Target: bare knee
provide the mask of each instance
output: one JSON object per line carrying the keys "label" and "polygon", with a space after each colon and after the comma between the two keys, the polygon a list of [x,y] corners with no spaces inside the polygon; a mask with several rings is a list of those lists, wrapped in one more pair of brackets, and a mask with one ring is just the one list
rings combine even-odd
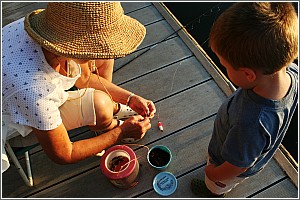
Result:
{"label": "bare knee", "polygon": [[96,116],[96,126],[93,127],[93,129],[100,130],[107,129],[112,124],[113,120],[113,113],[114,103],[106,93],[98,90],[95,90],[94,95],[94,104]]}

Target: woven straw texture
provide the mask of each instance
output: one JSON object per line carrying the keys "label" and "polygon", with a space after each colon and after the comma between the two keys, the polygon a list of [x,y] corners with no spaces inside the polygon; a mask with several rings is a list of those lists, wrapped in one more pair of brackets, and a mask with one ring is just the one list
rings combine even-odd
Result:
{"label": "woven straw texture", "polygon": [[43,47],[49,51],[58,55],[71,58],[86,59],[106,59],[122,57],[131,53],[140,45],[144,38],[146,33],[146,28],[136,20],[128,16],[124,15],[124,10],[119,2],[50,2],[45,10],[37,10],[30,13],[25,17],[25,29],[29,35]]}

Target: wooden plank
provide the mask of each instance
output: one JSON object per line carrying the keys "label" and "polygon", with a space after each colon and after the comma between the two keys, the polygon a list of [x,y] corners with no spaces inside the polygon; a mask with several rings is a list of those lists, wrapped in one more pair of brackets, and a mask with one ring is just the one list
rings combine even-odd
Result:
{"label": "wooden plank", "polygon": [[[281,179],[285,176],[281,169],[278,166],[274,160],[272,159],[267,165],[265,169],[259,174],[255,176],[249,178],[240,184],[230,192],[226,196],[226,198],[246,198],[251,195],[259,191],[265,187],[265,185],[269,185]],[[192,179],[197,178],[204,180],[204,167],[199,167],[189,173],[182,176],[177,177],[178,183],[178,187],[176,191],[171,195],[167,197],[171,198],[198,198],[191,192],[190,185]],[[161,197],[153,190],[148,192],[137,197],[140,198],[157,198]],[[295,197],[294,193],[298,190],[294,187],[290,187],[291,193],[286,192],[285,196],[286,198]],[[270,193],[269,198],[277,198],[277,193]],[[267,197],[263,195],[259,197]]]}
{"label": "wooden plank", "polygon": [[[159,21],[153,24],[151,24],[146,27],[147,31],[145,38],[139,47],[139,49],[146,47],[149,47],[149,44],[155,44],[162,41],[167,39],[170,35],[174,33],[173,30],[165,20],[163,21]],[[174,35],[176,35],[175,33]]]}
{"label": "wooden plank", "polygon": [[[219,89],[216,84],[212,81],[208,81],[204,83],[171,97],[157,103],[156,104],[158,110],[156,116],[152,121],[152,127],[145,136],[146,137],[138,143],[147,144],[150,142],[169,135],[181,129],[199,121],[200,120],[216,113],[218,108],[226,96],[222,93],[216,93]],[[158,114],[160,119],[164,124],[164,132],[160,132],[157,126],[157,121]],[[210,95],[206,94],[210,93]]]}
{"label": "wooden plank", "polygon": [[[187,126],[192,123],[200,120],[204,117],[208,115],[212,112],[216,112],[216,110],[210,110],[205,108],[210,107],[213,109],[215,109],[220,106],[215,104],[221,104],[222,99],[215,96],[213,101],[205,95],[201,98],[203,91],[212,93],[218,89],[216,85],[213,88],[214,82],[209,82],[205,84],[205,86],[193,88],[188,92],[196,96],[194,98],[194,104],[189,101],[181,101],[186,94],[186,92],[179,95],[174,96],[170,102],[180,102],[180,105],[176,106],[166,103],[162,105],[162,109],[166,111],[160,115],[163,116],[165,124],[165,132],[161,133],[157,128],[154,120],[153,127],[140,142],[144,144],[150,141],[152,141],[168,135],[173,132]],[[72,165],[70,166],[66,165],[66,166],[57,165],[48,160],[48,158],[44,155],[37,154],[37,155],[32,156],[31,160],[34,163],[35,179],[42,181],[40,182],[36,182],[36,187],[40,189],[59,182],[63,179],[67,179],[67,177],[71,177],[80,174],[81,171],[84,171],[88,168],[97,166],[98,161],[94,161],[92,164],[91,161],[87,161],[81,164]],[[198,99],[204,103],[198,109],[194,109],[197,103],[196,99]],[[165,119],[166,114],[167,115],[172,112],[180,114],[178,115],[169,115],[169,119]],[[175,120],[185,117],[179,123]],[[184,114],[190,111],[190,115],[186,116]],[[46,171],[51,172],[45,177]],[[182,117],[178,116],[182,115]]]}
{"label": "wooden plank", "polygon": [[28,13],[38,9],[42,9],[46,7],[47,6],[47,2],[30,2],[32,3],[26,2],[3,2],[2,5],[3,6],[2,13],[3,17],[2,18],[2,27],[14,21],[23,17]]}
{"label": "wooden plank", "polygon": [[[62,180],[67,179],[72,176],[75,176],[85,170],[95,166],[95,163],[99,161],[99,157],[93,157],[72,165],[59,165],[50,160],[44,151],[40,151],[36,152],[30,156],[32,172],[34,180],[34,187],[30,188],[25,185],[13,163],[11,163],[12,165],[6,172],[2,174],[2,193],[3,197],[22,197],[30,192],[34,192],[51,185],[56,183]],[[24,160],[19,161],[23,166],[24,169],[26,169]],[[89,136],[87,132],[84,136],[85,137]],[[90,132],[90,136],[94,133]]]}
{"label": "wooden plank", "polygon": [[[55,181],[58,181],[64,177],[60,173],[64,173],[62,169],[65,169],[65,171],[72,171],[75,173],[65,173],[71,176],[80,172],[82,166],[89,168],[89,163],[95,163],[96,161],[87,160],[86,162],[81,162],[79,165],[71,167],[60,166],[55,164],[46,157],[40,147],[33,150],[38,153],[32,156],[32,163],[34,163],[32,167],[34,178],[35,184],[35,188],[30,188],[32,192],[42,188],[43,186],[47,186],[55,183]],[[4,179],[9,181],[5,183],[4,194],[6,195],[11,194],[12,198],[13,197],[24,194],[29,191],[22,181],[13,165],[4,175]],[[12,21],[23,16],[27,13],[38,8],[46,7],[46,3],[25,3],[8,3],[5,5],[7,12],[3,19],[11,19]],[[150,23],[157,20],[153,19],[157,14],[157,12],[153,6],[147,9],[143,7],[151,5],[151,4],[144,2],[140,2],[136,3],[122,3],[125,12],[131,12],[130,14],[133,18],[135,15],[135,10],[139,10],[137,14],[143,12],[147,13],[147,17],[149,17],[145,23]],[[54,181],[49,180],[45,178],[45,174],[49,174],[48,173],[47,169],[55,169],[53,170],[59,172],[59,175],[55,173],[50,174],[59,178]],[[73,130],[73,134],[77,134],[84,130],[81,129]],[[34,157],[42,162],[35,163]],[[48,167],[38,167],[44,165],[45,165],[46,162]],[[15,9],[14,12],[8,9]],[[94,160],[98,160],[98,158],[94,158]],[[142,7],[145,9],[140,9]],[[50,162],[50,164],[47,163]]]}
{"label": "wooden plank", "polygon": [[[242,196],[247,197],[253,194],[262,190],[267,186],[272,184],[277,181],[285,177],[286,177],[286,175],[279,166],[274,159],[271,159],[270,161],[265,168],[261,172],[254,176],[249,178],[246,180],[239,186],[233,190],[228,194],[228,197],[237,197]],[[277,196],[273,196],[274,199]]]}
{"label": "wooden plank", "polygon": [[206,53],[203,49],[197,42],[188,32],[177,19],[168,9],[163,3],[154,2],[153,4],[173,28],[187,45],[203,65],[206,69],[212,76],[215,80],[220,88],[229,96],[235,89],[233,85],[215,64],[212,60]]}
{"label": "wooden plank", "polygon": [[[172,197],[190,197],[189,185],[191,178],[204,172],[200,166],[204,166],[207,148],[213,126],[213,120],[217,110],[226,96],[208,74],[182,41],[177,37],[160,44],[135,60],[114,74],[114,80],[123,87],[156,101],[159,115],[164,124],[165,132],[158,131],[156,117],[152,122],[152,127],[140,143],[150,147],[156,144],[163,144],[169,146],[174,156],[171,164],[167,170],[175,174],[181,182],[177,191]],[[55,165],[41,150],[30,156],[33,164],[34,179],[36,184],[33,189],[26,187],[13,167],[3,174],[2,185],[4,197],[65,197],[78,198],[91,197],[95,198],[110,197],[153,197],[157,197],[152,188],[153,177],[159,172],[150,167],[145,158],[146,148],[136,150],[137,146],[132,146],[135,150],[140,162],[140,182],[136,187],[129,190],[121,190],[113,186],[103,175],[99,169],[99,158],[91,158],[73,165]],[[137,52],[120,59],[116,59],[116,69],[156,43],[165,39],[174,31],[166,21],[160,21],[159,16],[152,5],[144,2],[130,3],[124,5],[125,12],[129,12],[130,16],[139,19],[147,24],[147,36]],[[263,190],[265,186],[270,185],[284,177],[286,175],[272,159],[264,171],[256,176],[245,181],[242,185],[231,192],[229,197],[239,197],[243,195],[247,196]],[[195,53],[198,59],[208,67],[209,60],[203,58],[199,59],[199,53]],[[291,188],[291,192],[286,191],[286,197],[294,196],[295,188]],[[90,137],[94,134],[89,131],[79,137]],[[212,73],[214,78],[220,75]],[[174,77],[175,82],[169,81]],[[271,197],[271,193],[265,195]],[[148,19],[143,19],[146,15]],[[123,76],[127,78],[119,78]]]}
{"label": "wooden plank", "polygon": [[288,160],[293,167],[294,167],[297,172],[298,170],[298,164],[297,162],[286,148],[281,144],[279,148],[282,152],[283,154]]}
{"label": "wooden plank", "polygon": [[8,13],[18,10],[24,9],[24,7],[29,5],[33,3],[34,2],[21,2],[23,3],[15,2],[5,2],[3,1],[1,5],[2,7],[2,13]]}
{"label": "wooden plank", "polygon": [[130,13],[137,10],[142,9],[146,7],[150,6],[153,4],[150,2],[121,2],[122,8],[123,6],[124,12],[125,14]]}
{"label": "wooden plank", "polygon": [[[187,31],[182,25],[163,3],[153,2],[154,5],[159,11],[167,21],[168,21],[175,31],[178,31],[178,34],[203,65],[205,68],[211,75],[215,80],[219,87],[225,92],[227,96],[231,95],[235,88],[228,78],[223,74],[211,59],[197,42]],[[298,171],[293,167],[291,162],[284,156],[280,156],[281,152],[276,152],[275,156],[276,160],[278,156],[283,158],[279,160],[281,167],[285,170],[292,180],[294,184],[298,187]]]}
{"label": "wooden plank", "polygon": [[[137,9],[136,4],[131,2],[132,3],[127,3],[127,4],[122,3],[122,5],[124,4],[124,7],[125,13],[129,13],[127,15],[135,19],[138,19],[139,22],[146,26],[149,24],[156,22],[160,20],[163,20],[163,18],[161,15],[154,6],[150,3],[146,6],[142,8]],[[135,6],[136,10],[132,10]],[[128,10],[131,10],[131,12],[128,12]],[[140,7],[141,7],[140,3],[139,6]],[[139,2],[142,3],[144,2]],[[145,1],[144,3],[146,3]]]}
{"label": "wooden plank", "polygon": [[[206,72],[204,68],[200,67],[200,63],[198,61],[195,57],[190,57],[188,58],[152,72],[152,73],[147,74],[147,77],[143,76],[136,79],[125,84],[121,85],[124,89],[127,89],[137,94],[146,98],[150,99],[155,102],[167,96],[172,95],[185,89],[194,86],[210,79],[212,77]],[[145,65],[138,67],[146,67],[152,64],[145,63]],[[136,66],[130,66],[130,68],[134,68]],[[173,56],[169,55],[168,58]]]}
{"label": "wooden plank", "polygon": [[[153,125],[154,129],[151,129],[144,138],[141,142],[143,142],[143,144],[147,143],[147,141],[152,141],[158,139],[171,133],[174,132],[182,127],[184,127],[188,125],[192,122],[202,118],[206,115],[200,107],[198,110],[199,112],[196,116],[192,117],[193,119],[190,118],[190,116],[185,116],[186,118],[187,119],[183,120],[179,117],[174,115],[170,115],[171,120],[165,120],[165,124],[166,130],[164,133],[160,133],[157,129],[156,124]],[[182,101],[190,105],[185,105],[176,107],[171,105],[167,105],[166,111],[171,110],[172,110],[173,112],[174,108],[176,113],[178,108],[178,110],[182,109],[187,108],[188,112],[191,112],[192,109],[189,108],[194,107],[194,106],[187,101]],[[191,91],[191,93],[194,93],[196,97],[202,96],[195,90],[202,90],[203,92],[202,88],[207,91],[207,88],[202,86]],[[210,99],[206,99],[204,103],[205,106],[214,108],[219,106],[210,106],[212,102],[211,101]],[[175,100],[176,98],[179,102],[180,96],[184,96],[185,92],[184,94],[178,95],[177,94],[174,98]],[[178,169],[176,170],[180,170],[183,168],[177,164],[176,165]],[[174,141],[174,139],[168,138],[168,139],[172,144]],[[177,101],[172,99],[168,101],[172,102]],[[182,142],[178,141],[178,144],[182,144],[184,146]],[[199,113],[202,113],[201,117],[200,115],[199,117]],[[179,119],[182,122],[178,122]],[[186,158],[190,158],[192,157],[188,157]],[[213,87],[212,90],[214,90]]]}
{"label": "wooden plank", "polygon": [[[40,198],[46,197],[51,198],[60,197],[65,198],[69,197],[78,198],[113,198],[132,197],[148,190],[152,188],[152,181],[154,177],[159,171],[151,167],[146,160],[146,149],[143,148],[136,151],[137,157],[142,156],[139,158],[140,168],[140,172],[139,184],[134,188],[127,190],[118,189],[109,182],[107,178],[102,175],[99,168],[92,170],[87,173],[77,176],[67,181],[54,186],[29,197]],[[160,144],[168,146],[173,154],[173,159],[167,170],[177,175],[184,173],[200,165],[205,163],[206,155],[200,152],[205,152],[210,138],[211,130],[213,123],[213,117],[210,118],[187,129],[174,134],[172,138],[168,137],[158,141],[153,144],[148,146],[150,149],[153,145]],[[93,191],[93,193],[88,193],[85,191]],[[184,147],[190,147],[188,148],[182,148]]]}
{"label": "wooden plank", "polygon": [[288,179],[286,179],[265,190],[254,196],[252,197],[257,199],[262,198],[271,198],[275,199],[275,198],[279,199],[290,198],[294,198],[299,199],[299,196],[298,191],[294,184]]}
{"label": "wooden plank", "polygon": [[[188,49],[180,39],[177,37],[170,40],[164,42],[158,45],[153,49],[150,50],[146,53],[139,57],[134,58],[137,54],[138,56],[140,52],[136,52],[123,58],[115,61],[115,69],[120,69],[113,74],[113,82],[116,84],[120,84],[125,81],[127,81],[160,68],[171,63],[175,62],[192,55]],[[126,65],[121,68],[119,67],[131,59],[132,61],[130,65]],[[157,59],[151,59],[155,57]]]}
{"label": "wooden plank", "polygon": [[[87,131],[89,131],[90,130],[86,127],[82,127],[78,128],[68,131],[68,134],[72,142],[73,141],[74,141],[79,138],[85,138],[84,135]],[[29,150],[29,153],[30,155],[36,153],[40,151],[42,151],[42,149],[40,145],[37,146]],[[24,162],[26,161],[21,161],[25,159],[24,155],[18,155],[20,156],[16,156],[18,157],[19,161]],[[29,136],[31,137],[36,137],[33,135],[35,133],[29,133],[32,134],[32,135]],[[36,142],[37,143],[38,143],[37,139]],[[20,136],[18,137],[23,137],[21,136]]]}
{"label": "wooden plank", "polygon": [[[168,24],[166,21],[158,21],[158,22],[151,24],[147,26],[146,27],[147,30],[146,35],[143,41],[136,51],[124,57],[116,59],[114,69],[118,69],[122,66],[130,61],[131,61],[137,57],[145,51],[147,55],[148,51],[153,51],[155,47],[156,50],[156,46],[154,47],[154,45],[161,42],[166,40],[173,33],[174,33],[172,29]],[[176,36],[176,33],[171,36]],[[144,57],[144,55],[143,55],[139,57]],[[148,49],[153,48],[153,50]]]}
{"label": "wooden plank", "polygon": [[[153,128],[149,130],[146,136],[139,142],[145,144],[169,134],[200,120],[204,117],[211,115],[211,113],[215,113],[217,109],[225,97],[224,95],[220,96],[216,93],[219,89],[213,81],[209,81],[204,84],[193,88],[183,93],[174,96],[164,101],[160,102],[160,107],[161,109],[160,116],[165,124],[165,130],[162,134],[157,128],[156,121],[153,119],[152,126]],[[32,168],[36,187],[29,190],[22,182],[22,181],[17,173],[15,176],[14,184],[8,186],[9,182],[4,184],[3,190],[7,192],[14,192],[10,195],[16,196],[15,197],[27,192],[33,192],[70,177],[74,176],[87,169],[95,166],[99,163],[97,158],[89,159],[73,165],[55,165],[42,151],[31,156]],[[5,181],[10,182],[8,177],[17,172],[10,168],[3,176]],[[174,70],[175,65],[160,73],[163,74],[171,74],[168,70]],[[143,80],[139,79],[134,82],[142,86]],[[161,91],[161,93],[157,93],[158,96],[164,96],[164,91]],[[175,85],[174,90],[176,91],[180,85]],[[215,95],[208,96],[207,93],[211,93]],[[199,105],[198,101],[203,102],[203,104]],[[185,114],[189,112],[189,116]],[[45,162],[48,165],[45,167]],[[148,80],[147,76],[145,80]],[[210,107],[212,109],[206,109]],[[46,177],[45,174],[49,174]],[[148,76],[152,79],[150,75]]]}
{"label": "wooden plank", "polygon": [[[152,189],[152,182],[153,178],[159,171],[156,170],[150,167],[145,158],[145,149],[136,151],[137,156],[143,156],[139,160],[141,167],[140,171],[141,175],[139,183],[136,187],[129,190],[121,190],[115,187],[100,173],[98,168],[94,169],[67,181],[32,196],[30,197],[59,197],[66,198],[70,197],[77,198],[96,198],[94,197],[109,198],[136,197],[143,198],[155,198],[159,197]],[[178,198],[182,197],[187,198],[194,198],[195,196],[190,192],[189,187],[191,179],[196,177],[203,178],[204,174],[203,167],[186,175],[183,175],[187,172],[204,165],[205,164],[206,154],[200,152],[206,152],[208,143],[210,136],[213,119],[211,118],[206,121],[197,124],[188,129],[179,132],[172,136],[172,141],[170,138],[166,138],[151,145],[162,144],[168,146],[171,150],[174,156],[171,164],[167,170],[173,173],[178,177],[180,176],[177,191],[169,197],[174,198]],[[283,178],[285,175],[273,159],[272,159],[265,169],[259,174],[248,179],[241,184],[227,195],[228,198],[246,197],[251,195],[256,192],[261,190],[265,185],[269,185]],[[290,193],[288,193],[287,191],[284,197],[296,197]],[[289,187],[293,194],[298,190],[294,187]],[[276,198],[276,194],[273,193],[274,194],[267,197]],[[94,192],[92,193],[85,193],[86,189]],[[202,133],[198,133],[200,129]],[[183,148],[188,146],[189,148]]]}
{"label": "wooden plank", "polygon": [[295,169],[286,156],[281,148],[285,148],[283,146],[277,150],[274,156],[274,158],[277,162],[287,174],[291,179],[294,185],[298,188],[298,173],[297,169]]}
{"label": "wooden plank", "polygon": [[[199,67],[199,63],[194,57],[183,61],[179,63],[175,66],[172,65],[160,70],[150,74],[148,78],[143,78],[137,81],[128,83],[123,87],[131,90],[136,93],[151,99],[156,100],[160,97],[167,96],[174,93],[186,88],[190,87],[200,82],[209,78],[209,76],[204,69]],[[88,128],[84,127],[70,131],[72,135],[77,135],[81,133],[88,130]],[[40,146],[32,151],[31,152],[42,151]],[[174,77],[177,81],[171,86],[171,81],[168,81],[173,79]],[[162,85],[158,88],[154,87],[149,87],[149,85],[156,85]],[[180,55],[180,53],[175,54],[174,52],[170,51],[171,55]],[[181,74],[191,74],[190,76],[186,77]],[[173,88],[171,93],[170,90],[172,86]],[[167,55],[164,57],[172,57]],[[157,82],[157,77],[160,77]],[[138,82],[139,87],[136,87]],[[174,44],[169,42],[172,46]],[[178,71],[175,74],[174,71]],[[170,82],[167,85],[166,82]]]}

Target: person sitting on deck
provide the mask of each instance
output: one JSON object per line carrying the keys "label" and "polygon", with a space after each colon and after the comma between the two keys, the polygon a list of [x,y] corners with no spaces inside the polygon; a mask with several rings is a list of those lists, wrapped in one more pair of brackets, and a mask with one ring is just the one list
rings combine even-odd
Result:
{"label": "person sitting on deck", "polygon": [[208,160],[205,169],[205,181],[198,179],[193,179],[191,183],[191,189],[194,194],[201,197],[222,197],[247,178],[259,173],[271,159],[281,143],[284,137],[298,102],[298,66],[292,62],[298,57],[298,18],[292,3],[280,2],[240,2],[232,5],[229,9],[225,10],[212,26],[210,34],[210,47],[219,59],[221,64],[225,67],[230,80],[239,87],[221,106],[218,110],[211,139],[208,148]]}
{"label": "person sitting on deck", "polygon": [[[10,135],[10,133],[16,133],[26,138],[33,134],[47,155],[55,162],[61,164],[75,163],[99,153],[105,149],[127,138],[141,139],[151,127],[150,121],[154,116],[156,109],[153,102],[120,87],[112,83],[112,71],[115,58],[123,57],[135,51],[145,37],[146,29],[140,22],[124,14],[124,10],[119,2],[52,2],[47,4],[47,8],[34,11],[26,15],[26,17],[15,21],[2,28],[2,46],[3,50],[2,59],[2,125],[7,131],[2,133],[2,173],[10,166],[4,147],[5,141],[17,135]],[[98,133],[95,137],[71,142],[67,131],[84,126],[87,126]],[[76,90],[69,90],[75,85]]]}

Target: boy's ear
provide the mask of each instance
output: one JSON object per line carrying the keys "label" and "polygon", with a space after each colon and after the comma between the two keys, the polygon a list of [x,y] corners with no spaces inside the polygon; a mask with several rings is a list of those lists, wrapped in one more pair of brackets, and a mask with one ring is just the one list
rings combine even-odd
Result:
{"label": "boy's ear", "polygon": [[244,72],[244,74],[246,78],[249,82],[252,82],[256,80],[256,72],[252,69],[244,67],[245,68],[238,68],[240,69],[243,74]]}

